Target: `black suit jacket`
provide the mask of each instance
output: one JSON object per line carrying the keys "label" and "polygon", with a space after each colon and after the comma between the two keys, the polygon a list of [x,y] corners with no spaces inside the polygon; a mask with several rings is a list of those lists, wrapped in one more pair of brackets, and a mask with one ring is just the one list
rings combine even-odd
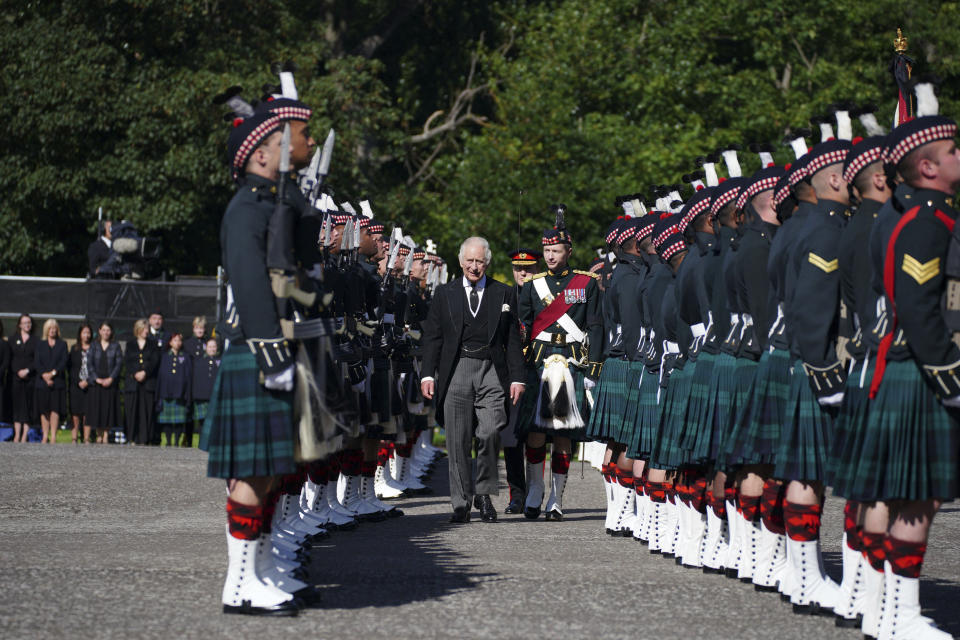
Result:
{"label": "black suit jacket", "polygon": [[[461,276],[438,288],[432,301],[427,318],[423,324],[423,364],[421,372],[423,377],[433,376],[436,382],[435,404],[438,423],[443,425],[443,405],[447,389],[460,356],[464,326],[464,315],[470,313]],[[488,344],[495,369],[509,401],[509,385],[513,382],[524,382],[525,378],[517,312],[517,299],[515,289],[487,276],[486,283],[478,314],[486,314],[489,336]]]}
{"label": "black suit jacket", "polygon": [[88,246],[88,260],[89,276],[93,278],[101,276],[97,273],[97,269],[107,262],[111,254],[111,250],[104,242],[100,237]]}

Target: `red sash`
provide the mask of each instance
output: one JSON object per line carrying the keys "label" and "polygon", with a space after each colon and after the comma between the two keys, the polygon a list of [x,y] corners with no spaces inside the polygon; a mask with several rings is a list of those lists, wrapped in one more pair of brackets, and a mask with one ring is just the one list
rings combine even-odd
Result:
{"label": "red sash", "polygon": [[[887,362],[887,357],[897,330],[897,317],[894,290],[896,267],[895,244],[902,230],[906,225],[917,217],[921,207],[917,206],[903,214],[892,234],[888,242],[884,259],[883,279],[885,292],[891,303],[891,325],[890,330],[881,340],[878,351],[878,356],[874,374],[871,383],[869,395],[871,399],[875,398],[883,379]],[[952,232],[954,227],[954,221],[937,210],[935,216]]]}
{"label": "red sash", "polygon": [[532,331],[530,338],[533,339],[543,331],[552,325],[571,308],[572,303],[566,301],[566,296],[563,295],[565,291],[570,291],[576,289],[586,289],[591,277],[583,274],[576,274],[570,281],[565,289],[556,295],[556,297],[535,318]]}

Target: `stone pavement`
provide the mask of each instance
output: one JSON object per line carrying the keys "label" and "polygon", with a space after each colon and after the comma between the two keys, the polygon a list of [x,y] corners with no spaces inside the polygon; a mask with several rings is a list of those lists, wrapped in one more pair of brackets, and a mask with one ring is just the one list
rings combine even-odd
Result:
{"label": "stone pavement", "polygon": [[[220,614],[219,594],[226,565],[223,483],[204,478],[206,456],[200,451],[115,446],[19,445],[5,443],[0,446],[0,628],[1,638],[313,638],[638,638],[838,638],[856,640],[858,631],[837,629],[829,618],[796,616],[773,594],[756,593],[749,585],[679,567],[629,539],[613,539],[603,535],[602,484],[596,470],[573,465],[565,499],[567,518],[564,523],[530,522],[519,516],[502,516],[497,524],[448,525],[446,466],[442,461],[431,482],[437,493],[404,502],[405,517],[333,535],[315,548],[313,574],[324,590],[326,606],[291,619],[265,620]],[[930,615],[956,636],[960,629],[960,507],[949,503],[937,517],[925,566],[921,595]],[[825,549],[829,571],[838,578],[841,501],[827,501]],[[507,501],[503,495],[494,501],[501,510]]]}

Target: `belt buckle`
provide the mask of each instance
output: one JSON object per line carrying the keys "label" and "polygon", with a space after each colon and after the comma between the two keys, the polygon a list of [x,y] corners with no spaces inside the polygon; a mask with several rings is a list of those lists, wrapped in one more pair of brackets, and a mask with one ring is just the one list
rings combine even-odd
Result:
{"label": "belt buckle", "polygon": [[564,345],[566,344],[566,334],[555,333],[551,335],[551,341],[553,344]]}

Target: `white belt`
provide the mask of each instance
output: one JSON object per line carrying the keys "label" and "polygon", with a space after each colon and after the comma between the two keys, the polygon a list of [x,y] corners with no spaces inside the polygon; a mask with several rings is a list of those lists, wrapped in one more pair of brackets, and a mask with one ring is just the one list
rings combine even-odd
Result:
{"label": "white belt", "polygon": [[696,323],[698,324],[691,325],[690,328],[694,338],[700,338],[706,334],[706,326],[702,323]]}
{"label": "white belt", "polygon": [[675,354],[680,352],[678,343],[670,341],[665,341],[664,344],[666,352]]}
{"label": "white belt", "polygon": [[[539,341],[560,344],[582,343],[584,336],[583,332],[579,332],[579,336],[568,332],[566,334],[541,331],[534,339]],[[558,342],[555,342],[555,336],[563,336],[564,339],[562,343]]]}

